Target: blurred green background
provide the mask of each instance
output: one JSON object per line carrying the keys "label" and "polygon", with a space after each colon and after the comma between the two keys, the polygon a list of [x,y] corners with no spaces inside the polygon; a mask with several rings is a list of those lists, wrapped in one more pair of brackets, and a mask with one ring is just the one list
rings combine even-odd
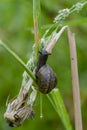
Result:
{"label": "blurred green background", "polygon": [[[21,85],[23,69],[4,49],[0,47],[0,130],[22,130],[27,129],[34,130],[38,129],[38,130],[42,129],[43,130],[63,130],[65,129],[60,119],[52,106],[44,94],[43,99],[43,119],[40,119],[40,114],[39,95],[38,97],[34,107],[35,111],[35,116],[34,120],[26,120],[23,125],[19,128],[12,128],[8,126],[3,117],[3,115],[6,109],[6,106],[5,106],[7,98],[9,95],[11,99],[12,98],[18,94]],[[32,46],[34,42],[33,19],[33,4],[32,0],[0,0],[0,39],[1,39],[7,43],[23,60],[24,60],[25,64],[31,55],[32,50]],[[69,23],[72,29],[72,30],[75,34],[76,38],[77,54],[78,62],[79,78],[80,82],[81,98],[81,104],[82,114],[83,126],[84,130],[87,130],[87,5],[85,5],[85,7],[78,13],[73,13],[65,22],[65,23]],[[48,62],[53,68],[57,74],[59,80],[58,85],[66,107],[70,117],[71,122],[74,128],[74,119],[72,89],[71,77],[70,62],[70,57],[68,43],[67,34],[65,31],[62,36],[56,45],[55,49],[54,47],[53,55],[50,56]],[[51,24],[54,18],[57,14],[57,13],[60,9],[69,8],[79,0],[72,0],[74,1],[66,0],[41,0],[41,20],[42,26]],[[42,29],[42,33],[44,33],[45,29]]]}

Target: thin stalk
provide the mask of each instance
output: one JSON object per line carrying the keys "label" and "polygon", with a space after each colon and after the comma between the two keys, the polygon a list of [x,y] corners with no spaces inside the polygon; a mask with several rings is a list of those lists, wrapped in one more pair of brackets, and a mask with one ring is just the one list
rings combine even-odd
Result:
{"label": "thin stalk", "polygon": [[20,57],[13,51],[11,51],[13,50],[9,48],[5,43],[0,40],[0,45],[13,56],[17,61],[24,69],[35,82],[36,80],[36,79],[31,70],[29,70],[26,66],[26,65]]}
{"label": "thin stalk", "polygon": [[[39,35],[40,31],[40,0],[33,0],[33,16],[34,26],[35,40],[35,44],[36,58],[36,62],[38,59],[39,46],[39,42],[40,38],[39,40],[40,34]],[[42,96],[40,93],[40,115],[41,113],[40,117],[42,118],[43,117],[42,110]]]}
{"label": "thin stalk", "polygon": [[39,45],[39,38],[40,24],[40,0],[33,0],[33,16],[34,26],[35,40],[36,56],[36,61],[38,59],[38,55]]}
{"label": "thin stalk", "polygon": [[42,120],[43,116],[43,112],[42,105],[43,107],[42,103],[43,105],[42,94],[40,92],[40,117]]}
{"label": "thin stalk", "polygon": [[75,41],[75,37],[73,33],[72,34],[69,28],[68,29],[68,37],[69,41],[70,53],[71,66],[72,78],[73,92],[74,107],[75,121],[75,130],[82,130],[83,129],[82,126],[82,117],[81,113],[80,98],[80,94],[79,85],[78,72],[77,59],[76,48]]}

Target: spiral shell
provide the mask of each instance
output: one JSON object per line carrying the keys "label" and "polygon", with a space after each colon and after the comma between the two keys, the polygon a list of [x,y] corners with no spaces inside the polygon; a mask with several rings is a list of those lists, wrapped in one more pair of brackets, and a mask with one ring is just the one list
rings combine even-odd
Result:
{"label": "spiral shell", "polygon": [[55,87],[57,83],[57,79],[56,75],[50,66],[45,64],[45,65],[42,66],[37,73],[37,81],[39,88],[40,92],[44,93],[45,94],[49,93],[54,87],[55,89]]}

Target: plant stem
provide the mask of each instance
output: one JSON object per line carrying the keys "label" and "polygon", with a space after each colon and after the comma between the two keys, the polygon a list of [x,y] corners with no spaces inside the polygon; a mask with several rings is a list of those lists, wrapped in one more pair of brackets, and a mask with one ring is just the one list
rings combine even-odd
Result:
{"label": "plant stem", "polygon": [[[34,26],[35,40],[35,45],[36,51],[35,49],[36,53],[36,62],[38,59],[39,45],[39,40],[41,39],[39,39],[40,25],[40,0],[33,0],[33,16]],[[42,95],[40,92],[40,117],[42,118],[43,117],[42,108]]]}
{"label": "plant stem", "polygon": [[80,93],[79,86],[78,71],[77,61],[76,48],[75,41],[75,37],[73,33],[72,34],[69,28],[68,29],[68,37],[69,41],[70,53],[71,66],[72,78],[73,92],[74,106],[75,121],[75,130],[82,130],[82,118],[81,114],[80,101]]}
{"label": "plant stem", "polygon": [[33,15],[34,27],[35,39],[35,43],[36,47],[35,45],[36,51],[36,61],[38,59],[38,55],[39,45],[39,33],[40,27],[39,29],[40,25],[39,26],[40,22],[40,0],[33,0]]}
{"label": "plant stem", "polygon": [[20,65],[21,63],[21,65],[26,71],[33,80],[36,81],[36,79],[32,72],[32,71],[29,70],[26,66],[26,65],[20,57],[13,51],[3,42],[0,40],[0,45],[7,51],[17,60]]}

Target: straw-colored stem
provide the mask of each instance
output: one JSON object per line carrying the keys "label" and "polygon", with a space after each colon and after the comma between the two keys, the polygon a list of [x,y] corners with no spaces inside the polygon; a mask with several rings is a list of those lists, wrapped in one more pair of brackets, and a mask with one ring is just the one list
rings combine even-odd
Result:
{"label": "straw-colored stem", "polygon": [[73,33],[72,34],[69,28],[68,29],[68,37],[69,41],[70,53],[71,66],[72,78],[73,92],[74,107],[74,112],[75,116],[74,114],[75,118],[75,130],[82,130],[82,118],[81,113],[80,98],[80,93],[79,86],[78,71],[77,61],[76,48],[75,41],[75,37]]}

